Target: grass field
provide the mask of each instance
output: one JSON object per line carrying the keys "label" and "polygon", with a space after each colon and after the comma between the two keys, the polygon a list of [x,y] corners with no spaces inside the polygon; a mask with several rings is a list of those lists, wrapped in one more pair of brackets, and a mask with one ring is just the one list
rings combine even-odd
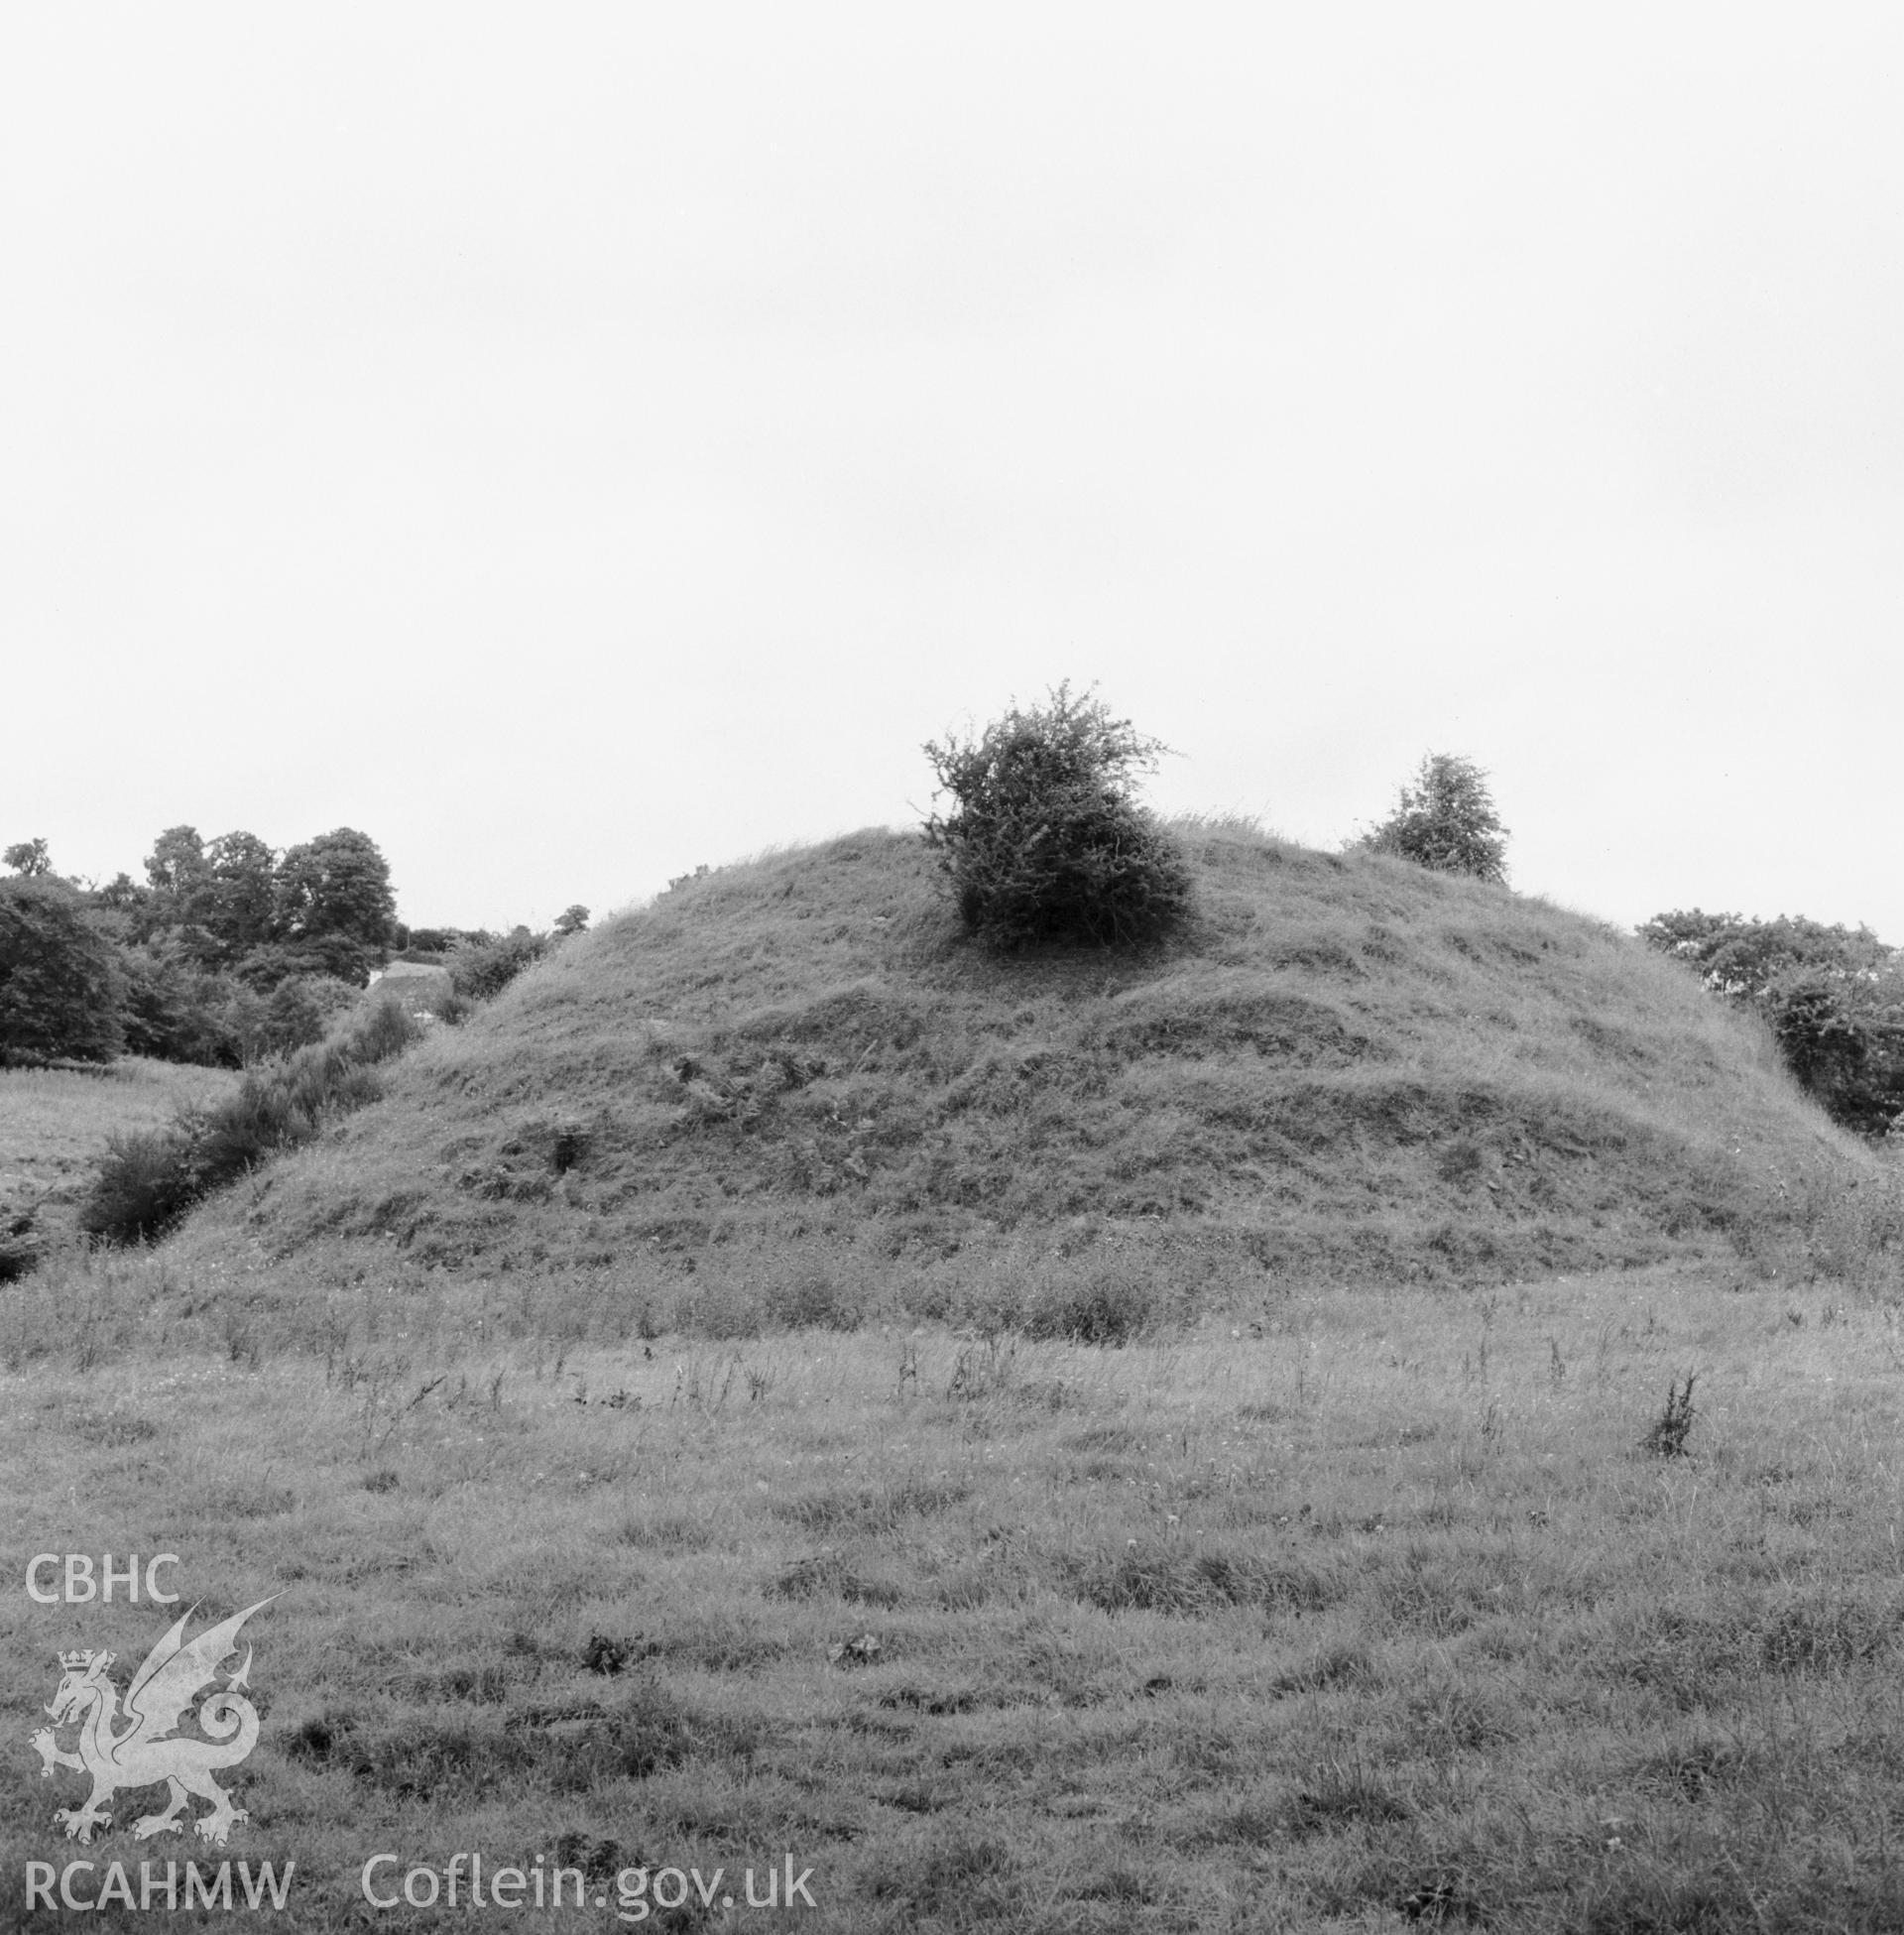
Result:
{"label": "grass field", "polygon": [[[78,1799],[77,1776],[43,1781],[23,1735],[54,1689],[60,1648],[112,1645],[128,1673],[161,1630],[148,1608],[32,1605],[17,1587],[23,1554],[176,1551],[175,1587],[205,1621],[279,1594],[247,1629],[264,1736],[231,1783],[251,1815],[224,1855],[298,1865],[281,1929],[463,1926],[464,1909],[367,1910],[357,1876],[373,1853],[444,1874],[453,1855],[579,1870],[608,1906],[564,1911],[561,1925],[613,1926],[622,1870],[722,1870],[739,1906],[654,1913],[673,1927],[1369,1930],[1431,1925],[1592,1932],[1892,1929],[1904,1926],[1900,1313],[1894,1300],[1668,1269],[1440,1294],[1301,1288],[1121,1350],[899,1326],[766,1336],[727,1346],[670,1335],[614,1347],[553,1342],[503,1282],[474,1319],[408,1285],[366,1279],[288,1324],[261,1259],[191,1281],[160,1253],[13,1286],[0,1447],[15,1586],[0,1603],[0,1680],[15,1739],[0,1816],[13,1902],[27,1860],[68,1859],[51,1810]],[[738,1883],[791,1858],[816,1906],[748,1910]],[[85,1855],[102,1864],[209,1853],[131,1841],[121,1821]],[[1690,1373],[1691,1422],[1658,1430]]]}

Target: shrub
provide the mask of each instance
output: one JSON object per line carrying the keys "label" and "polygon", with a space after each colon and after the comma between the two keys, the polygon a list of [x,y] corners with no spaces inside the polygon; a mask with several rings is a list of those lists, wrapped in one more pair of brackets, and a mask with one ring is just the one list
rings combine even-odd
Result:
{"label": "shrub", "polygon": [[548,941],[521,925],[508,934],[497,938],[485,935],[459,940],[450,950],[445,964],[455,994],[469,1001],[489,1000],[547,952]]}
{"label": "shrub", "polygon": [[167,1130],[112,1136],[80,1214],[79,1227],[87,1235],[122,1244],[151,1240],[182,1215],[201,1194],[197,1149],[199,1123],[195,1116],[180,1114]]}
{"label": "shrub", "polygon": [[1696,1374],[1688,1372],[1682,1389],[1676,1379],[1669,1386],[1669,1395],[1662,1413],[1654,1420],[1642,1442],[1644,1449],[1659,1457],[1678,1457],[1687,1455],[1687,1442],[1697,1415],[1692,1396]]}
{"label": "shrub", "polygon": [[1186,863],[1171,836],[1130,797],[1132,776],[1153,767],[1163,747],[1115,717],[1090,692],[1077,697],[1062,683],[1043,706],[1012,710],[974,739],[927,743],[938,790],[952,795],[953,811],[927,819],[925,837],[938,850],[965,927],[995,947],[1012,949],[1045,942],[1128,944],[1158,938],[1180,923],[1190,905]]}
{"label": "shrub", "polygon": [[1436,871],[1467,875],[1496,883],[1504,883],[1507,830],[1500,824],[1484,773],[1471,759],[1435,753],[1424,758],[1413,785],[1403,786],[1394,812],[1361,842],[1368,848],[1396,855]]}
{"label": "shrub", "polygon": [[248,1073],[235,1096],[214,1108],[181,1112],[164,1132],[112,1137],[78,1218],[84,1233],[110,1243],[134,1243],[156,1238],[206,1193],[232,1182],[281,1149],[313,1140],[325,1121],[377,1099],[382,1087],[375,1065],[393,1057],[420,1033],[419,1026],[393,1001],[372,1001],[332,1036],[271,1066]]}

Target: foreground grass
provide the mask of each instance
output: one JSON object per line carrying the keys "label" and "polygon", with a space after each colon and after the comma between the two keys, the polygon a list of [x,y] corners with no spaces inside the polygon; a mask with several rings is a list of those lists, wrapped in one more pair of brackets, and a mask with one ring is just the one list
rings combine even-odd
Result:
{"label": "foreground grass", "polygon": [[[280,1594],[248,1630],[265,1733],[231,1783],[252,1815],[226,1853],[298,1864],[286,1928],[448,1926],[447,1911],[364,1911],[356,1875],[378,1850],[441,1871],[455,1852],[573,1864],[612,1901],[566,1922],[612,1925],[614,1874],[627,1867],[813,1870],[805,1929],[1377,1929],[1440,1924],[1590,1932],[1904,1927],[1899,1404],[1904,1349],[1896,1307],[1815,1283],[1800,1290],[1663,1270],[1469,1294],[1296,1293],[1123,1351],[912,1328],[567,1347],[528,1333],[507,1282],[473,1318],[372,1279],[335,1293],[301,1333],[244,1326],[239,1283],[182,1286],[137,1259],[81,1278],[13,1286],[0,1433],[13,1584],[0,1602],[0,1677],[16,1777],[0,1785],[1,1882],[15,1911],[24,1860],[68,1858],[51,1816],[79,1783],[42,1781],[24,1738],[53,1690],[60,1648],[112,1645],[122,1685],[161,1628],[149,1608],[33,1605],[19,1584],[27,1554],[176,1551],[175,1586],[209,1619]],[[95,1860],[183,1859],[203,1849],[134,1844],[124,1826],[152,1797],[128,1795]],[[1681,1457],[1642,1448],[1688,1372],[1695,1411]],[[773,1926],[774,1914],[718,1907],[657,1915],[660,1926]]]}

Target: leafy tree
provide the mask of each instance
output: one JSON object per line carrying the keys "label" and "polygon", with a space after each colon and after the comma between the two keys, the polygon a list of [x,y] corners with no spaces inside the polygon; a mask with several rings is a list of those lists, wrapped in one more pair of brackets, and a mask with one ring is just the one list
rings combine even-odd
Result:
{"label": "leafy tree", "polygon": [[1040,706],[1011,710],[974,739],[952,737],[924,746],[940,791],[952,795],[953,811],[928,817],[924,830],[950,881],[966,928],[1001,950],[1057,941],[1111,944],[1142,942],[1167,933],[1187,915],[1190,894],[1187,867],[1171,836],[1130,796],[1135,773],[1152,770],[1164,748],[1110,712],[1091,690],[1075,696],[1065,682]]}
{"label": "leafy tree", "polygon": [[267,995],[287,978],[301,977],[340,980],[360,989],[367,985],[370,972],[383,956],[383,949],[370,946],[353,935],[335,932],[264,943],[245,952],[232,971],[245,985]]}
{"label": "leafy tree", "polygon": [[25,876],[0,883],[0,1062],[34,1063],[59,1058],[104,1062],[121,1050],[120,973],[112,944],[87,921],[77,894],[60,882]]}
{"label": "leafy tree", "polygon": [[564,937],[587,930],[590,918],[590,908],[580,904],[573,904],[558,915],[553,925],[554,934]]}
{"label": "leafy tree", "polygon": [[485,930],[464,930],[453,928],[415,927],[408,930],[408,937],[404,945],[411,955],[441,955],[458,944],[488,942],[496,937]]}
{"label": "leafy tree", "polygon": [[9,869],[24,877],[39,877],[52,875],[52,866],[47,841],[42,837],[7,847],[0,858]]}
{"label": "leafy tree", "polygon": [[121,951],[123,1027],[127,1051],[159,1059],[212,1066],[238,1067],[248,1059],[243,1013],[249,998],[229,976],[207,970],[176,936],[168,932]]}
{"label": "leafy tree", "polygon": [[1436,871],[1465,875],[1504,884],[1507,829],[1501,825],[1484,773],[1474,761],[1451,754],[1426,755],[1412,785],[1402,786],[1395,811],[1361,842],[1368,848],[1396,855]]}
{"label": "leafy tree", "polygon": [[182,900],[194,893],[207,879],[209,870],[200,836],[194,827],[182,824],[168,829],[159,836],[146,860],[148,882],[154,891]]}
{"label": "leafy tree", "polygon": [[1660,913],[1636,930],[1645,943],[1690,965],[1720,997],[1751,1007],[1766,1020],[1794,1076],[1839,1123],[1862,1134],[1881,1134],[1904,1110],[1904,961],[1864,926],[1852,929],[1792,915],[1765,920],[1694,909]]}
{"label": "leafy tree", "polygon": [[351,942],[367,957],[381,957],[395,918],[395,901],[386,861],[373,840],[352,828],[339,828],[287,852],[276,870],[274,927],[276,938],[307,944],[333,939]]}
{"label": "leafy tree", "polygon": [[277,854],[255,834],[241,830],[219,836],[204,850],[210,885],[204,924],[232,954],[240,953],[270,938],[275,906]]}
{"label": "leafy tree", "polygon": [[1712,991],[1733,997],[1758,998],[1780,979],[1799,971],[1815,971],[1832,981],[1868,980],[1883,968],[1891,952],[1866,926],[1853,929],[1781,914],[1773,920],[1748,919],[1733,913],[1707,914],[1698,908],[1658,914],[1636,930],[1648,945],[1695,966]]}

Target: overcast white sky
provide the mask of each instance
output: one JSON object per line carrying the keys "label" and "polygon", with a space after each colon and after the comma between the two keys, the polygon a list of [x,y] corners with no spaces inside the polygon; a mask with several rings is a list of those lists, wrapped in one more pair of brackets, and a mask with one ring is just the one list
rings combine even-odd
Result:
{"label": "overcast white sky", "polygon": [[576,899],[606,912],[700,863],[920,813],[930,801],[920,742],[1072,677],[1177,749],[1149,792],[1159,807],[1237,807],[1325,846],[1382,815],[1425,751],[1465,752],[1491,772],[1516,885],[1624,923],[1682,905],[1864,921],[1904,944],[1904,8],[1404,6],[370,5],[11,7],[0,25],[0,843],[45,834],[62,872],[136,875],[161,828],[250,829],[280,848],[346,823],[379,841],[413,923],[543,923]]}

